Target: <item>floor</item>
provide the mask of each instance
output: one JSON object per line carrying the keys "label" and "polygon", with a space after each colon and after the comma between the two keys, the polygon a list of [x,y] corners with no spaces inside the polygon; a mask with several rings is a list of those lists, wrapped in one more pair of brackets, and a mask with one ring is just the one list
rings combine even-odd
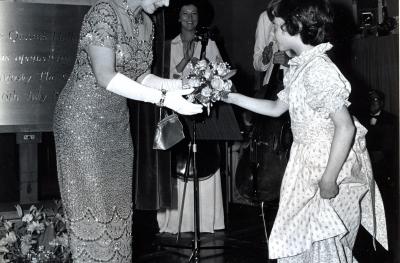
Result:
{"label": "floor", "polygon": [[[225,262],[234,263],[245,262],[250,263],[263,262],[267,262],[268,255],[267,245],[264,232],[263,221],[260,208],[243,205],[232,205],[230,212],[233,212],[228,217],[226,230],[213,233],[201,233],[198,245],[200,248],[200,262],[205,263],[220,263]],[[151,211],[137,211],[135,224],[136,226],[136,235],[135,254],[138,262],[148,262],[171,263],[188,262],[193,250],[193,233],[182,233],[179,242],[177,242],[177,235],[165,233],[157,233],[158,230],[155,221],[155,213]],[[267,230],[270,231],[276,211],[272,206],[269,210],[271,213],[265,215]]]}
{"label": "floor", "polygon": [[[273,263],[277,261],[268,259],[268,251],[265,237],[262,217],[260,208],[253,206],[237,204],[230,204],[227,229],[223,231],[219,231],[213,234],[207,233],[201,233],[199,242],[200,252],[198,262],[207,263]],[[177,243],[177,235],[163,233],[159,235],[156,223],[155,212],[151,211],[137,211],[136,215],[135,228],[134,254],[136,259],[134,262],[159,263],[175,263],[188,262],[193,251],[193,233],[182,233],[180,240]],[[354,251],[354,255],[360,263],[390,263],[397,262],[378,243],[376,252],[372,246],[372,239],[366,231],[361,228],[358,235]],[[272,205],[264,208],[266,221],[267,231],[271,229],[276,212],[276,206]],[[213,248],[216,246],[224,247],[220,249]]]}
{"label": "floor", "polygon": [[[260,207],[247,205],[230,203],[227,218],[226,229],[222,231],[218,231],[214,233],[201,233],[198,245],[200,247],[199,260],[196,262],[207,263],[276,263],[276,260],[268,260],[268,252],[264,229],[264,225]],[[177,242],[177,235],[163,233],[163,234],[158,233],[158,228],[156,220],[156,211],[150,211],[136,210],[134,222],[134,239],[133,250],[134,258],[133,262],[138,263],[181,263],[188,262],[193,252],[193,233],[182,233],[179,242]],[[397,259],[384,249],[377,243],[377,251],[374,250],[371,237],[363,228],[360,228],[354,250],[354,254],[359,263],[400,263],[398,259],[399,250],[394,249]],[[277,209],[276,204],[272,203],[264,207],[265,223],[268,234],[270,232]],[[1,215],[8,219],[12,219],[17,217],[13,204],[9,203],[0,205]],[[388,224],[389,234],[397,229],[398,224]],[[394,240],[390,240],[391,247],[395,247],[400,244]],[[46,202],[42,205],[51,207],[53,202]],[[24,206],[24,209],[29,209],[29,206]]]}

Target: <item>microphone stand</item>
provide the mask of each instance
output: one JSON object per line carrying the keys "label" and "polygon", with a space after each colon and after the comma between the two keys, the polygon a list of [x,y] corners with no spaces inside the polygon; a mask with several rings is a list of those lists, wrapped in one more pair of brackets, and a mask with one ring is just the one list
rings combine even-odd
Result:
{"label": "microphone stand", "polygon": [[[192,132],[191,141],[189,145],[188,160],[187,158],[184,176],[184,187],[183,194],[180,211],[179,226],[178,230],[177,243],[179,240],[180,234],[180,230],[182,219],[182,215],[184,207],[184,202],[190,167],[191,160],[193,160],[193,194],[194,204],[193,208],[194,216],[194,231],[193,229],[194,235],[191,246],[186,246],[177,244],[173,245],[165,244],[162,246],[167,247],[189,249],[193,250],[192,251],[188,262],[193,262],[197,263],[200,262],[200,249],[222,249],[229,248],[226,246],[211,246],[201,247],[200,242],[200,223],[199,200],[199,181],[197,169],[197,161],[196,157],[197,151],[197,142],[196,144],[197,137],[196,133],[197,131],[196,124],[198,120],[195,115],[192,119]],[[200,40],[202,45],[200,55],[200,59],[206,59],[206,47],[208,43],[209,38],[209,34],[208,32],[204,34]],[[234,132],[232,129],[230,132]]]}
{"label": "microphone stand", "polygon": [[184,193],[182,199],[182,205],[180,209],[179,225],[179,229],[177,238],[177,242],[179,241],[181,221],[182,219],[182,214],[184,207],[183,205],[184,203],[186,189],[186,185],[188,180],[189,173],[191,160],[193,160],[193,195],[194,205],[193,209],[194,215],[194,222],[193,229],[194,234],[191,247],[177,244],[175,245],[163,244],[164,247],[171,247],[176,248],[191,249],[192,251],[188,262],[193,262],[197,263],[200,262],[200,249],[221,249],[228,248],[225,246],[214,246],[200,247],[200,228],[199,195],[199,180],[197,170],[197,161],[196,156],[197,152],[196,133],[196,124],[197,120],[194,118],[192,126],[193,127],[191,141],[189,145],[188,160],[187,158],[184,176]]}

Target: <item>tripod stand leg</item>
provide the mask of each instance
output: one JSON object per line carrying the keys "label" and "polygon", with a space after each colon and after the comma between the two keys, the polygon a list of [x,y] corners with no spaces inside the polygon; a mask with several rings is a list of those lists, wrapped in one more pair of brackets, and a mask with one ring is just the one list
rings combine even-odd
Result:
{"label": "tripod stand leg", "polygon": [[181,233],[182,218],[183,214],[183,210],[185,202],[186,193],[187,181],[187,177],[184,182],[184,187],[182,197],[181,205],[179,213],[178,234],[177,232],[177,235],[176,242],[179,242]]}
{"label": "tripod stand leg", "polygon": [[186,195],[186,191],[188,180],[189,173],[190,169],[190,164],[192,156],[191,154],[192,150],[192,143],[190,142],[188,146],[189,150],[188,151],[188,155],[185,166],[184,179],[184,187],[182,195],[181,208],[180,206],[179,216],[178,231],[176,241],[178,243],[180,238],[182,221],[183,212],[185,201]]}
{"label": "tripod stand leg", "polygon": [[261,209],[262,216],[264,229],[264,232],[267,245],[268,245],[268,234],[267,230],[265,217],[264,210],[264,202],[262,201],[260,205]]}
{"label": "tripod stand leg", "polygon": [[190,255],[189,260],[188,262],[191,263],[189,262],[193,262],[197,263],[201,261],[200,260],[199,249],[197,248],[198,249],[193,249],[191,256]]}
{"label": "tripod stand leg", "polygon": [[200,251],[199,253],[200,245],[200,217],[199,212],[200,214],[199,203],[199,180],[197,170],[197,157],[196,128],[196,122],[194,122],[193,125],[193,142],[192,146],[193,160],[193,186],[194,208],[194,228],[193,251],[193,255],[195,262],[198,262],[200,258]]}

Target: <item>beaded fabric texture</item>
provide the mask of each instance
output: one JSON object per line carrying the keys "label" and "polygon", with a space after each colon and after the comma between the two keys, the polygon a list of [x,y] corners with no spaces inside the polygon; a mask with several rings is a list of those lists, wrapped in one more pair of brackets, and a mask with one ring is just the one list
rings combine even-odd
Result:
{"label": "beaded fabric texture", "polygon": [[133,146],[129,125],[129,116],[126,98],[116,95],[97,85],[86,48],[90,45],[112,48],[116,56],[116,71],[134,79],[149,70],[153,58],[152,47],[153,31],[148,41],[138,40],[138,29],[143,23],[143,18],[136,19],[130,18],[133,25],[133,36],[127,36],[111,3],[98,2],[89,11],[85,17],[82,25],[76,61],[73,70],[67,83],[60,95],[56,106],[54,118],[54,131],[56,146],[58,176],[62,200],[67,217],[70,245],[74,262],[131,262],[132,218],[133,208],[132,197]]}

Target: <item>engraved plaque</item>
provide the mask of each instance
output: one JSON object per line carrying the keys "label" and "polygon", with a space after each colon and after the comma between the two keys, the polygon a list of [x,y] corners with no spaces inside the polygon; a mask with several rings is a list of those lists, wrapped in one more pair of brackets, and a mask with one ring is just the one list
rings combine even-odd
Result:
{"label": "engraved plaque", "polygon": [[0,132],[51,131],[54,107],[59,93],[65,85],[74,64],[79,36],[79,32],[84,14],[88,11],[89,6],[44,4],[0,2]]}

